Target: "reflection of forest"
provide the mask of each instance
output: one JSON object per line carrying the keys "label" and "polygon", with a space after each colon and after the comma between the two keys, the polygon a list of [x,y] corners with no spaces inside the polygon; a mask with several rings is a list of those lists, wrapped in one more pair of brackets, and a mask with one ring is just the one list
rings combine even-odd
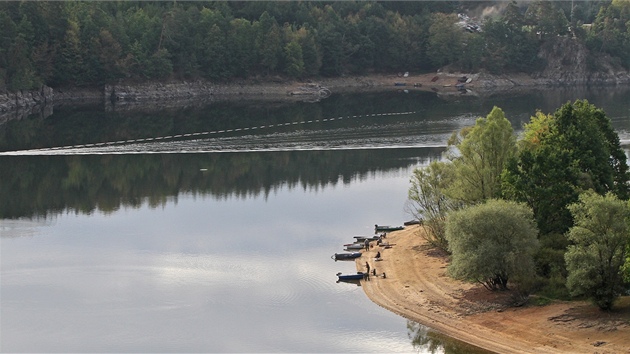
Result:
{"label": "reflection of forest", "polygon": [[13,218],[50,215],[68,210],[87,213],[97,210],[106,212],[116,210],[122,206],[139,206],[145,202],[152,206],[162,205],[169,198],[184,193],[222,198],[267,195],[275,189],[283,187],[294,188],[322,188],[367,177],[371,174],[407,167],[441,157],[441,149],[383,149],[379,150],[336,151],[305,151],[254,153],[122,155],[11,157],[0,157],[0,165],[12,167],[0,169],[0,198],[3,202],[0,207],[0,218]]}
{"label": "reflection of forest", "polygon": [[[24,119],[12,120],[0,125],[0,151],[19,150],[125,140],[266,125],[279,125],[284,123],[333,118],[342,116],[414,111],[427,120],[435,122],[444,121],[462,115],[486,116],[495,105],[503,109],[515,128],[520,129],[538,109],[548,113],[555,111],[560,105],[578,98],[587,98],[592,103],[604,109],[610,117],[627,117],[630,88],[621,86],[615,89],[600,90],[583,87],[538,89],[530,91],[488,93],[479,97],[454,97],[444,100],[433,93],[412,91],[407,94],[394,92],[336,94],[316,104],[302,102],[236,101],[222,101],[198,105],[185,105],[171,108],[148,107],[144,110],[107,111],[101,106],[69,106],[55,107],[52,115],[33,114]],[[361,125],[380,125],[392,121],[377,117],[354,120],[346,120],[342,127],[351,129]],[[322,130],[341,126],[330,123],[326,125],[310,125],[310,129]],[[617,129],[628,122],[612,119]],[[418,114],[410,117],[401,116],[396,119],[418,119]],[[453,125],[453,130],[460,128]]]}
{"label": "reflection of forest", "polygon": [[[154,206],[181,192],[223,197],[265,194],[280,186],[315,188],[359,178],[370,173],[409,166],[418,159],[438,157],[440,152],[431,149],[415,150],[386,150],[340,151],[173,155],[21,157],[0,157],[0,191],[3,202],[0,208],[0,217],[12,218],[22,216],[45,215],[69,209],[87,212],[97,209],[109,211],[124,205],[136,206],[147,200]],[[333,138],[339,128],[350,130],[366,126],[381,127],[398,122],[403,128],[413,125],[431,135],[439,125],[442,131],[453,131],[459,128],[458,117],[485,116],[495,105],[503,108],[515,128],[519,129],[537,109],[550,113],[561,104],[582,96],[605,110],[612,119],[614,128],[627,136],[629,119],[628,106],[630,91],[626,86],[614,90],[601,90],[584,88],[545,90],[517,94],[499,93],[485,97],[467,98],[446,102],[431,93],[420,92],[334,95],[317,104],[298,102],[217,102],[201,107],[196,106],[160,111],[106,112],[100,107],[79,106],[55,107],[54,113],[46,119],[37,115],[0,124],[0,151],[18,150],[122,140],[214,130],[295,122],[352,115],[413,111],[419,114],[384,118],[374,117],[299,126],[328,134]]]}
{"label": "reflection of forest", "polygon": [[[416,93],[412,95],[390,93],[368,95],[358,94],[334,95],[319,104],[289,101],[283,102],[255,101],[221,101],[199,106],[188,105],[167,109],[156,110],[149,106],[146,110],[120,111],[107,111],[101,106],[69,106],[55,107],[53,115],[45,118],[37,113],[23,120],[12,120],[0,126],[0,151],[29,149],[134,139],[218,130],[242,128],[263,125],[278,125],[284,123],[323,119],[352,115],[422,110],[439,117],[453,110],[452,106],[441,105],[441,100],[431,93]],[[375,118],[369,123],[378,124],[381,120]],[[466,111],[468,105],[460,105],[460,110]],[[315,125],[314,129],[329,128]]]}

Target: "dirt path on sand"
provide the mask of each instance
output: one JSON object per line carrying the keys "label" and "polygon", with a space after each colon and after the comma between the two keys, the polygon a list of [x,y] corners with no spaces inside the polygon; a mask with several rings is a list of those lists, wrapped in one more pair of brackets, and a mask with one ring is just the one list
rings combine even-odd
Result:
{"label": "dirt path on sand", "polygon": [[[630,297],[624,297],[618,302],[617,311],[610,313],[603,313],[587,302],[557,302],[544,306],[527,305],[520,307],[510,307],[511,294],[505,292],[498,294],[487,291],[480,285],[463,283],[449,278],[446,274],[447,258],[445,254],[429,247],[419,233],[424,231],[420,226],[412,226],[400,231],[389,233],[384,240],[393,246],[389,248],[378,247],[374,241],[373,247],[356,261],[358,270],[363,271],[366,261],[381,274],[386,272],[386,278],[372,277],[370,281],[362,281],[363,290],[373,302],[408,319],[413,320],[454,338],[494,352],[507,353],[630,353]],[[379,250],[383,259],[375,262],[374,257]]]}

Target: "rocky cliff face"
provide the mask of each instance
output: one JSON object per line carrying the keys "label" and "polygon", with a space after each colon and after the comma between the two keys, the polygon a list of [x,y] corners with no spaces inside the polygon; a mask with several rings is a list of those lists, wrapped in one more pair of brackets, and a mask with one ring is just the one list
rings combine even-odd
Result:
{"label": "rocky cliff face", "polygon": [[4,92],[0,93],[0,112],[5,112],[16,109],[30,107],[48,102],[52,102],[53,98],[53,89],[43,85],[40,89],[28,91],[8,92]]}
{"label": "rocky cliff face", "polygon": [[591,53],[582,42],[569,37],[557,37],[546,42],[542,47],[538,55],[546,64],[543,70],[531,76],[541,83],[546,84],[566,85],[585,84],[601,84],[605,85],[616,84],[625,84],[630,83],[630,73],[618,64],[613,61],[609,56],[599,54]]}
{"label": "rocky cliff face", "polygon": [[52,88],[43,85],[41,88],[37,90],[13,92],[0,92],[0,125],[11,119],[20,119],[31,114],[37,113],[46,106],[52,107],[54,93]]}

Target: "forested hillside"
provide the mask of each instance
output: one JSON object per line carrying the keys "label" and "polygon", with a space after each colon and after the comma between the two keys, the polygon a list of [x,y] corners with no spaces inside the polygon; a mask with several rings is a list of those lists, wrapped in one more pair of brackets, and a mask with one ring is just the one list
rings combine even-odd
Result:
{"label": "forested hillside", "polygon": [[159,1],[17,1],[0,3],[0,92],[35,88],[44,84],[51,87],[100,85],[122,79],[131,80],[195,79],[226,80],[234,78],[279,76],[298,79],[321,76],[329,77],[370,72],[432,71],[445,66],[466,71],[486,70],[492,73],[535,72],[546,65],[537,55],[544,43],[558,36],[572,37],[585,44],[589,50],[589,70],[598,71],[598,58],[605,54],[621,67],[630,68],[630,0],[594,1],[567,2],[539,1],[523,2],[485,1],[419,1],[415,2],[321,1],[242,2],[230,1],[163,2]]}

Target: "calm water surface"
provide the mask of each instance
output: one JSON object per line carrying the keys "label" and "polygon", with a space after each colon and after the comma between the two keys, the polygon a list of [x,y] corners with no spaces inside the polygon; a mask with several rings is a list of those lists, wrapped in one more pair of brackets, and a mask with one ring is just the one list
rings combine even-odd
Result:
{"label": "calm water surface", "polygon": [[[450,133],[487,114],[496,105],[503,108],[517,130],[538,108],[549,113],[566,101],[584,97],[606,110],[623,141],[627,141],[630,129],[630,89],[613,90],[563,90],[482,97],[458,97],[421,93],[398,93],[337,95],[318,103],[218,102],[199,107],[153,110],[130,107],[107,111],[99,107],[60,107],[49,117],[34,116],[0,126],[0,178],[0,250],[1,254],[0,349],[4,352],[417,352],[469,353],[473,350],[385,310],[369,301],[359,285],[336,282],[336,272],[355,272],[354,262],[334,262],[330,257],[355,235],[372,235],[374,223],[398,225],[409,219],[405,206],[409,177],[414,169],[438,158]],[[188,139],[167,138],[157,142],[136,140],[208,132]],[[119,141],[128,143],[91,145]]]}

